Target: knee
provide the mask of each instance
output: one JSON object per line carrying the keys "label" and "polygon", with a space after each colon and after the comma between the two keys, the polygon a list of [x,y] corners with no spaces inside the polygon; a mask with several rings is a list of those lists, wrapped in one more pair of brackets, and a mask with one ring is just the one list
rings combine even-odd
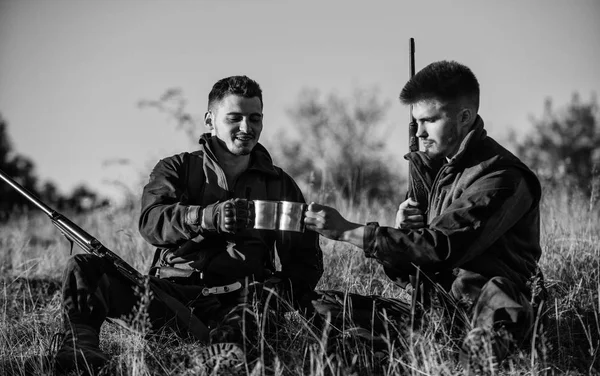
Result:
{"label": "knee", "polygon": [[70,257],[67,262],[67,266],[78,266],[85,265],[96,262],[100,259],[98,256],[91,254],[84,253],[86,254],[77,254]]}
{"label": "knee", "polygon": [[65,270],[65,274],[70,274],[76,271],[84,271],[88,272],[93,269],[97,269],[101,262],[100,257],[92,254],[77,254],[70,257],[67,262]]}
{"label": "knee", "polygon": [[521,297],[523,293],[516,283],[509,279],[505,277],[495,276],[490,279],[482,288],[481,295],[486,296],[498,295],[499,294],[509,296],[514,298]]}
{"label": "knee", "polygon": [[481,294],[475,305],[474,320],[476,326],[491,327],[495,327],[499,325],[504,325],[520,327],[528,327],[532,322],[532,308],[530,303],[523,293],[514,282],[503,277],[494,277],[483,286]]}

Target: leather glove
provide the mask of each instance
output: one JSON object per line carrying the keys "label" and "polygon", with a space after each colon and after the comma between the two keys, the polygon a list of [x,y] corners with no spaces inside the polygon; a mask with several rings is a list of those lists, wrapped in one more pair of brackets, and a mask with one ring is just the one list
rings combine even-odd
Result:
{"label": "leather glove", "polygon": [[203,209],[201,225],[204,230],[220,233],[235,233],[244,229],[253,227],[254,219],[254,202],[249,200],[236,198],[209,205]]}

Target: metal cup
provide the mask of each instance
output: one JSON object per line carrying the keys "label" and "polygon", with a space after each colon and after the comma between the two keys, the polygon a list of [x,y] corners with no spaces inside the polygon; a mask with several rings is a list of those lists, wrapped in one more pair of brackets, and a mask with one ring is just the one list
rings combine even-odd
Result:
{"label": "metal cup", "polygon": [[278,216],[279,218],[278,229],[283,231],[287,231],[304,232],[304,217],[307,205],[303,203],[284,201],[280,201],[278,207]]}
{"label": "metal cup", "polygon": [[254,202],[255,219],[254,224],[254,228],[257,229],[276,230],[278,224],[277,220],[278,214],[278,202],[274,201],[260,200],[253,200]]}

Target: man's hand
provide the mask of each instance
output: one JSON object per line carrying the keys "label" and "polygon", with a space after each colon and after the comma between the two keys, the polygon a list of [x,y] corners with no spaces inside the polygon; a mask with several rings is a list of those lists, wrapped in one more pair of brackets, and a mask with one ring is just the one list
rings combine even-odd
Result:
{"label": "man's hand", "polygon": [[352,230],[359,226],[348,221],[335,209],[327,206],[311,203],[308,207],[306,214],[305,221],[306,228],[314,231],[332,240],[346,240],[342,237],[346,231]]}
{"label": "man's hand", "polygon": [[214,231],[218,233],[234,233],[253,226],[254,218],[254,203],[248,200],[236,198],[206,206],[203,210],[201,225],[204,230],[210,231]]}
{"label": "man's hand", "polygon": [[424,216],[422,211],[418,207],[418,202],[412,198],[408,198],[408,199],[400,204],[397,212],[395,226],[400,229],[416,229],[425,227]]}

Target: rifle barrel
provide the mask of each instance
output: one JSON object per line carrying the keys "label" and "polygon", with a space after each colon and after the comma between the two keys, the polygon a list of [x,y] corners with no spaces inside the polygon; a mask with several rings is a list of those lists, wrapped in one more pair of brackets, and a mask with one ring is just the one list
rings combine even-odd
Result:
{"label": "rifle barrel", "polygon": [[19,184],[9,176],[0,169],[0,178],[5,181],[9,185],[41,210],[45,212],[48,216],[52,217],[53,210],[42,202],[33,194]]}

